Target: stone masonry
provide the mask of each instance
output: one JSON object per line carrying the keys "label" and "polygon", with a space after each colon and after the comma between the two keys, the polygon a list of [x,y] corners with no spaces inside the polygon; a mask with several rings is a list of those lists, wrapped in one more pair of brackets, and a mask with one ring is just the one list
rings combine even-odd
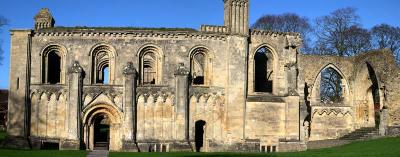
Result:
{"label": "stone masonry", "polygon": [[[359,128],[379,126],[380,135],[400,135],[400,70],[389,50],[379,50],[348,58],[329,56],[303,55],[300,51],[303,42],[299,33],[265,31],[249,29],[249,0],[224,0],[224,26],[202,25],[199,30],[180,28],[86,27],[56,27],[54,18],[48,9],[42,9],[35,17],[35,29],[11,29],[11,51],[10,80],[7,133],[9,141],[26,139],[34,149],[43,149],[54,146],[63,150],[74,150],[81,149],[92,150],[101,147],[114,151],[162,152],[193,151],[213,152],[222,151],[247,152],[297,151],[305,150],[307,141],[337,139]],[[322,102],[320,96],[321,72],[327,68],[335,69],[341,77],[343,99],[340,103]],[[22,148],[27,142],[21,142]]]}

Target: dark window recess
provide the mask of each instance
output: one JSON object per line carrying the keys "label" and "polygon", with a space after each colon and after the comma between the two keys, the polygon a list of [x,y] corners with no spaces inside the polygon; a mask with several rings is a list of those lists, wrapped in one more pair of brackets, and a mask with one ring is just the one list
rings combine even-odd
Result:
{"label": "dark window recess", "polygon": [[265,146],[261,146],[261,152],[265,152],[266,150],[265,151]]}
{"label": "dark window recess", "polygon": [[156,144],[156,152],[161,152],[161,144]]}
{"label": "dark window recess", "polygon": [[44,150],[59,150],[59,143],[51,142],[43,142],[41,146],[41,149]]}
{"label": "dark window recess", "polygon": [[18,91],[19,87],[19,78],[17,78],[16,88]]}
{"label": "dark window recess", "polygon": [[153,144],[149,144],[148,152],[154,152],[154,145]]}
{"label": "dark window recess", "polygon": [[272,146],[272,152],[276,152],[276,146]]}
{"label": "dark window recess", "polygon": [[57,53],[53,51],[48,54],[48,59],[47,57],[48,62],[47,67],[47,83],[52,84],[56,84],[61,82],[61,58]]}
{"label": "dark window recess", "polygon": [[267,153],[270,153],[271,151],[271,146],[267,146]]}
{"label": "dark window recess", "polygon": [[254,88],[255,92],[263,92],[272,93],[272,92],[273,86],[272,88],[273,82],[271,78],[272,76],[272,67],[268,67],[272,65],[272,64],[268,62],[271,62],[270,58],[267,57],[270,56],[271,56],[269,51],[265,48],[262,48],[256,52],[254,59],[255,65],[254,63],[255,68],[254,75],[255,75],[254,80],[255,78],[255,86]]}
{"label": "dark window recess", "polygon": [[167,152],[167,148],[166,145],[162,145],[162,152]]}

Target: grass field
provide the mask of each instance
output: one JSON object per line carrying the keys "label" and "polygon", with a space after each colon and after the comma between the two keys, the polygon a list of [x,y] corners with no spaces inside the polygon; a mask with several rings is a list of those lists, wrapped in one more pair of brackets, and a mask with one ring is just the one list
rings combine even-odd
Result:
{"label": "grass field", "polygon": [[395,138],[385,138],[376,140],[362,141],[354,142],[354,143],[338,147],[326,149],[313,150],[309,150],[304,152],[282,153],[269,154],[255,153],[110,153],[110,157],[174,157],[400,157],[400,137]]}
{"label": "grass field", "polygon": [[[400,136],[395,138],[386,138],[375,140],[364,141],[360,141],[354,142],[350,144],[338,147],[326,149],[313,150],[309,150],[304,152],[282,153],[269,154],[259,153],[135,153],[113,152],[110,153],[110,157],[400,157]],[[86,155],[86,151],[60,151],[38,150],[19,150],[1,149],[0,147],[0,157],[83,157]],[[0,139],[4,137],[5,133],[0,131]]]}
{"label": "grass field", "polygon": [[0,131],[0,140],[3,140],[5,137],[6,136],[6,132],[4,131]]}
{"label": "grass field", "polygon": [[[86,151],[59,151],[39,150],[22,150],[4,149],[0,148],[0,157],[85,157],[86,155]],[[5,138],[6,134],[4,131],[0,131],[0,140],[2,140]]]}
{"label": "grass field", "polygon": [[0,149],[0,157],[85,157],[86,155],[86,151],[60,151],[54,150],[56,151],[50,150],[12,150],[6,149],[8,150]]}

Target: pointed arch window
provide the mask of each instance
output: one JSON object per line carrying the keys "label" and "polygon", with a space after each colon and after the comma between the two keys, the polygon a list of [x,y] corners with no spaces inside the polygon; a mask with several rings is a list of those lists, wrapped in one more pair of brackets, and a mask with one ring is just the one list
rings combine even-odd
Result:
{"label": "pointed arch window", "polygon": [[256,52],[254,58],[254,91],[257,92],[261,92],[272,93],[273,91],[273,82],[274,66],[273,68],[274,59],[272,54],[270,50],[266,47],[260,47]]}
{"label": "pointed arch window", "polygon": [[333,102],[335,103],[342,102],[344,98],[343,95],[343,87],[342,76],[334,69],[330,67],[326,67],[321,73],[320,92],[320,98],[321,102]]}

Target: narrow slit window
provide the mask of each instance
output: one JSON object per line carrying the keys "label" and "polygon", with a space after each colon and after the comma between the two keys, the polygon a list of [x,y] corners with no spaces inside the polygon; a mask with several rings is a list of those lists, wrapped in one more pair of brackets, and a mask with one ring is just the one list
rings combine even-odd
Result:
{"label": "narrow slit window", "polygon": [[17,78],[16,84],[16,88],[18,91],[19,87],[19,78]]}

